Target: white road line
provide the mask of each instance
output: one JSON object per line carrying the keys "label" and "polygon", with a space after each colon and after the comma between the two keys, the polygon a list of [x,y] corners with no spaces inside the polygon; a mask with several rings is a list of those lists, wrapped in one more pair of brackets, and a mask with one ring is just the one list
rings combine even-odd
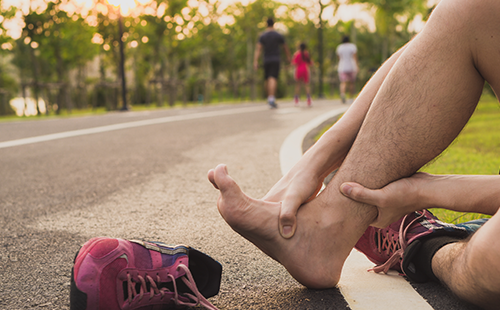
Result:
{"label": "white road line", "polygon": [[250,107],[215,111],[179,115],[145,120],[122,123],[111,125],[97,127],[63,132],[21,139],[0,142],[0,149],[5,148],[29,144],[42,142],[66,138],[86,135],[106,132],[137,127],[173,122],[178,121],[189,120],[212,117],[216,116],[231,115],[268,110],[267,106]]}
{"label": "white road line", "polygon": [[[390,273],[386,275],[377,274],[366,271],[374,265],[363,254],[354,249],[345,262],[341,278],[338,285],[341,292],[352,310],[378,310],[395,309],[420,310],[433,309],[413,288],[406,280],[395,273]],[[302,156],[302,144],[304,139],[308,132],[315,128],[325,121],[346,111],[349,106],[342,106],[342,107],[331,111],[316,118],[301,126],[292,132],[285,140],[280,149],[280,162],[282,174],[286,174]]]}

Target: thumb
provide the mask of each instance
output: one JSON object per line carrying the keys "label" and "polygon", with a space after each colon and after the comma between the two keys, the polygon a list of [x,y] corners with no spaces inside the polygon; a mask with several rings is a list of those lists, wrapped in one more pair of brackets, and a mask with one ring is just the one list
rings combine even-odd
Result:
{"label": "thumb", "polygon": [[296,230],[296,215],[297,211],[301,204],[295,204],[285,200],[285,201],[281,202],[281,208],[279,220],[279,227],[280,233],[282,237],[287,239],[292,237]]}
{"label": "thumb", "polygon": [[380,200],[377,194],[377,191],[375,190],[368,189],[357,183],[351,182],[346,182],[340,185],[340,189],[343,195],[355,201],[371,205],[378,206]]}

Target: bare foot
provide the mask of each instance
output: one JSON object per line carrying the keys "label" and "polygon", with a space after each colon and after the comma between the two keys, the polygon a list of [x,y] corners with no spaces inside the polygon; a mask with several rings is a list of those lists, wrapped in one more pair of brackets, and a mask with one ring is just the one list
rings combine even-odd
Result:
{"label": "bare foot", "polygon": [[352,216],[352,208],[336,208],[318,198],[300,208],[297,217],[297,231],[291,239],[283,239],[279,232],[278,224],[280,209],[280,203],[253,199],[244,194],[239,187],[228,174],[225,165],[219,165],[208,173],[209,180],[221,193],[217,203],[220,214],[233,229],[268,255],[282,264],[295,279],[305,286],[318,289],[334,287],[338,282],[343,264],[356,242],[368,226],[369,222],[362,221],[360,216]]}

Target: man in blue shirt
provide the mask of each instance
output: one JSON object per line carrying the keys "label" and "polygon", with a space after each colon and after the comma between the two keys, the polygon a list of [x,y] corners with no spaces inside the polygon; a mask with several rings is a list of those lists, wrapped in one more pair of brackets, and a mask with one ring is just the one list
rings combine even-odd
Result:
{"label": "man in blue shirt", "polygon": [[290,62],[290,52],[286,44],[283,35],[279,34],[274,28],[274,20],[270,18],[267,21],[268,28],[261,35],[259,38],[254,56],[254,68],[258,69],[258,61],[263,49],[264,61],[264,71],[266,83],[266,89],[268,97],[268,103],[271,108],[277,108],[275,96],[280,67],[280,53],[281,51],[280,46],[284,49],[288,62]]}

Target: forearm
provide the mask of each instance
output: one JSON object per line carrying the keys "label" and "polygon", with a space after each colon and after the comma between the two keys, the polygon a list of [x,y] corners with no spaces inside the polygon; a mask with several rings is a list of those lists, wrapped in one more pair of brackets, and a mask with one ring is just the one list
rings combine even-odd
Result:
{"label": "forearm", "polygon": [[258,42],[254,53],[254,66],[258,64],[258,61],[261,53],[262,45],[259,43]]}
{"label": "forearm", "polygon": [[461,212],[472,212],[492,215],[496,213],[500,206],[500,176],[494,175],[427,175],[427,180],[418,187],[417,195],[416,199],[422,202],[421,208],[441,208]]}
{"label": "forearm", "polygon": [[288,62],[290,63],[292,59],[291,58],[291,54],[289,49],[287,45],[285,44],[284,46],[285,52],[287,59]]}

